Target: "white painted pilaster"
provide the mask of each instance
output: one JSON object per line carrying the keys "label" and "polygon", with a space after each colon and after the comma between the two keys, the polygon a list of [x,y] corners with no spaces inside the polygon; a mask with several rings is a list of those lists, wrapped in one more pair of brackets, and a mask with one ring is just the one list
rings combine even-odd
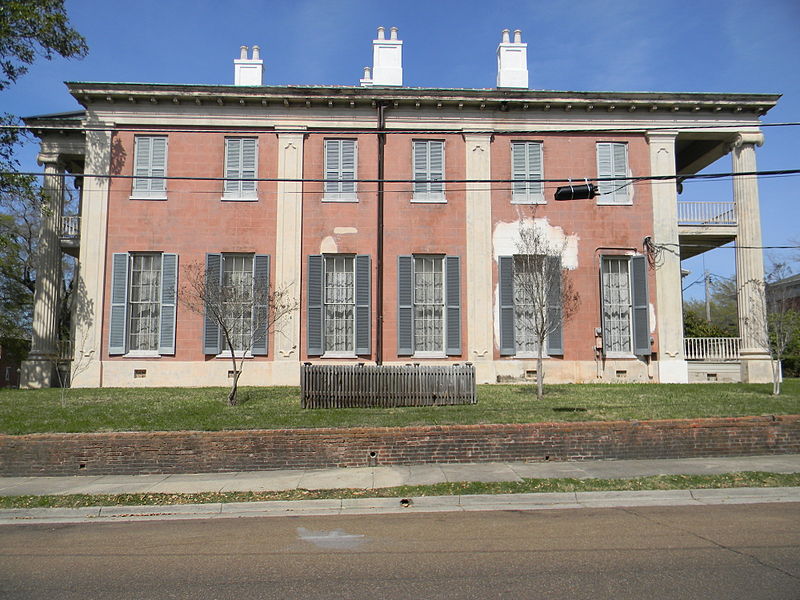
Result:
{"label": "white painted pilaster", "polygon": [[[492,226],[491,191],[489,183],[467,183],[466,188],[466,285],[468,302],[467,313],[467,332],[468,346],[467,359],[475,364],[477,381],[481,383],[496,382],[493,352],[494,348],[493,325],[491,317],[494,313],[492,303],[492,259]],[[491,134],[465,133],[466,163],[466,179],[491,179]]]}
{"label": "white painted pilaster", "polygon": [[[753,176],[735,176],[733,180],[733,193],[737,218],[736,263],[740,336],[741,340],[740,350],[742,382],[767,383],[772,381],[771,365],[766,340],[766,306],[764,294],[764,274],[759,202],[757,177]],[[763,134],[759,133],[740,133],[732,145],[732,172],[737,173],[757,171],[754,147],[763,145]]]}
{"label": "white painted pilaster", "polygon": [[[666,245],[667,250],[661,252],[656,265],[656,321],[658,336],[658,378],[660,383],[688,383],[688,368],[685,358],[683,344],[682,285],[680,266],[676,182],[671,179],[652,181],[653,211],[653,242],[658,245]],[[655,176],[674,176],[676,172],[675,147],[677,131],[660,131],[647,133],[650,151],[651,174]]]}
{"label": "white painted pilaster", "polygon": [[[278,325],[274,335],[275,357],[276,366],[274,384],[298,385],[300,376],[300,313],[302,258],[302,213],[303,187],[301,181],[291,182],[279,181],[277,187],[277,220],[275,266],[275,285],[277,290],[288,289],[288,298],[298,306],[298,310],[289,315]],[[303,175],[303,159],[304,127],[299,127],[292,130],[282,130],[278,132],[278,179],[301,179]]]}

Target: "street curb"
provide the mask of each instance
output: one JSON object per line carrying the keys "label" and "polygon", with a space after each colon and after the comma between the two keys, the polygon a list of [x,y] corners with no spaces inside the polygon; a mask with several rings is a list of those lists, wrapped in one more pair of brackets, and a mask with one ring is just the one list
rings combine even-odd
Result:
{"label": "street curb", "polygon": [[67,508],[0,509],[0,525],[103,523],[257,517],[399,514],[445,512],[503,511],[639,507],[672,506],[700,506],[737,504],[800,502],[800,487],[780,487],[776,488],[758,488],[584,492],[507,494],[415,497],[407,499],[393,498],[368,498],[197,504],[193,505],[87,507],[74,509]]}

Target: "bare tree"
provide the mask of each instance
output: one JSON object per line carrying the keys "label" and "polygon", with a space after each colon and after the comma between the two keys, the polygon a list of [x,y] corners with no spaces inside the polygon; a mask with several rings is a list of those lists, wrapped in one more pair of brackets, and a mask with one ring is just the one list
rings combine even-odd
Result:
{"label": "bare tree", "polygon": [[763,329],[763,342],[770,352],[772,366],[773,384],[773,395],[779,395],[781,391],[781,363],[789,346],[800,337],[800,299],[792,294],[791,286],[785,281],[791,274],[789,266],[786,262],[778,261],[773,261],[763,284],[766,299],[767,315],[766,327],[758,329],[760,333]]}
{"label": "bare tree", "polygon": [[227,401],[230,406],[236,405],[238,383],[246,357],[251,356],[255,348],[266,348],[268,336],[283,318],[297,309],[297,302],[290,296],[288,288],[274,290],[269,288],[268,261],[266,269],[262,268],[255,261],[250,269],[216,270],[214,276],[209,276],[209,266],[197,263],[189,264],[184,270],[184,283],[179,292],[180,302],[191,311],[204,316],[207,328],[218,328],[221,344],[230,355],[233,367],[232,382]]}
{"label": "bare tree", "polygon": [[576,313],[580,303],[580,296],[574,288],[569,272],[564,269],[563,259],[568,239],[554,240],[548,234],[546,222],[533,219],[523,219],[520,223],[516,247],[517,253],[513,258],[514,312],[515,330],[529,333],[534,342],[537,359],[537,399],[542,400],[544,389],[544,378],[543,353],[549,336],[560,335],[564,324]]}

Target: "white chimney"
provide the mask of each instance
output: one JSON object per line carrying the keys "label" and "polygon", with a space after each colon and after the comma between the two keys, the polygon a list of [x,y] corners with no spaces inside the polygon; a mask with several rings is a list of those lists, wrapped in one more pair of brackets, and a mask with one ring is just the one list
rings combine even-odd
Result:
{"label": "white chimney", "polygon": [[263,60],[260,59],[260,50],[259,46],[253,46],[252,53],[252,58],[248,58],[248,46],[241,46],[240,53],[240,58],[234,60],[234,85],[241,86],[259,86],[263,85]]}
{"label": "white chimney", "polygon": [[527,44],[521,42],[521,30],[514,30],[513,43],[510,39],[509,30],[505,29],[502,33],[502,40],[497,49],[497,88],[528,88]]}
{"label": "white chimney", "polygon": [[364,67],[364,72],[363,76],[360,80],[360,85],[363,87],[372,87],[373,83],[371,75],[371,67],[366,66],[368,67]]}
{"label": "white chimney", "polygon": [[377,39],[373,41],[373,64],[371,82],[367,78],[365,69],[365,76],[361,81],[361,86],[402,86],[402,41],[397,38],[397,27],[390,28],[390,38],[386,40],[384,27],[379,27],[377,31]]}

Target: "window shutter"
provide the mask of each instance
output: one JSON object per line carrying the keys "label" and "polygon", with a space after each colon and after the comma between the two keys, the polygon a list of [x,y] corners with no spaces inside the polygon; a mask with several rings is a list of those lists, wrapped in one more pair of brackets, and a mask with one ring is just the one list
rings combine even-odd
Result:
{"label": "window shutter", "polygon": [[135,139],[135,160],[134,169],[136,178],[133,183],[133,191],[150,191],[150,182],[147,178],[150,174],[150,168],[151,142],[152,138],[148,137],[137,136]]}
{"label": "window shutter", "polygon": [[[598,177],[603,178],[614,177],[613,163],[612,148],[610,143],[597,143],[597,150]],[[616,186],[614,181],[598,181],[599,195],[612,193]],[[613,198],[606,198],[606,201],[611,201]]]}
{"label": "window shutter", "polygon": [[443,191],[443,183],[441,183],[444,177],[444,143],[440,141],[429,141],[429,177],[432,181],[429,186],[430,192],[435,195],[440,195]]}
{"label": "window shutter", "polygon": [[414,289],[413,272],[413,257],[409,255],[398,256],[398,320],[397,327],[398,355],[413,355],[413,334],[414,330],[413,315],[413,293]]}
{"label": "window shutter", "polygon": [[644,255],[637,255],[632,257],[630,262],[633,312],[632,318],[633,328],[633,339],[634,355],[643,356],[651,354],[649,323],[649,301],[647,279],[647,263]]}
{"label": "window shutter", "polygon": [[415,183],[414,184],[414,195],[424,195],[428,190],[428,183],[420,180],[426,180],[430,179],[430,174],[428,164],[428,146],[426,141],[413,141],[413,167]]}
{"label": "window shutter", "polygon": [[242,179],[240,188],[242,192],[252,196],[256,190],[256,184],[257,142],[256,138],[244,138],[240,140],[241,146],[241,168],[240,175]]}
{"label": "window shutter", "polygon": [[255,254],[253,265],[253,285],[254,289],[253,324],[254,328],[252,350],[253,355],[268,355],[269,315],[269,309],[270,261],[269,255]]}
{"label": "window shutter", "polygon": [[446,353],[450,356],[456,356],[461,354],[461,312],[460,263],[460,257],[456,256],[446,256],[445,261],[446,293]]}
{"label": "window shutter", "polygon": [[[205,282],[206,294],[212,298],[217,295],[221,287],[222,267],[222,255],[218,253],[206,254],[206,278]],[[207,306],[204,321],[204,354],[209,355],[216,355],[220,353],[220,331],[219,324],[209,312]]]}
{"label": "window shutter", "polygon": [[241,172],[240,168],[242,149],[241,139],[237,138],[226,138],[225,143],[225,177],[224,192],[227,194],[235,194],[239,192],[240,188],[240,181],[235,180],[241,177]]}
{"label": "window shutter", "polygon": [[340,140],[325,140],[324,161],[325,179],[330,181],[324,182],[324,190],[325,194],[334,194],[340,192],[340,184],[339,180],[340,164],[339,158],[340,154]]}
{"label": "window shutter", "polygon": [[129,257],[128,253],[113,253],[112,263],[111,302],[109,329],[109,354],[124,354],[126,344],[127,312],[128,275]]}
{"label": "window shutter", "polygon": [[[623,178],[628,176],[627,145],[622,143],[612,144],[613,162],[613,176]],[[629,188],[626,181],[618,181],[613,182],[614,196],[614,202],[626,203],[629,198]]]}
{"label": "window shutter", "polygon": [[344,194],[351,194],[355,193],[356,153],[356,140],[341,140],[341,160],[340,169],[341,191]]}
{"label": "window shutter", "polygon": [[[542,143],[528,143],[528,153],[529,179],[542,179],[543,174]],[[533,194],[539,196],[543,196],[543,183],[542,181],[528,183],[528,188],[529,194]]]}
{"label": "window shutter", "polygon": [[324,354],[323,339],[324,324],[323,297],[323,255],[308,255],[308,275],[307,290],[308,294],[307,307],[307,351],[309,355],[320,355]]}
{"label": "window shutter", "polygon": [[371,355],[371,259],[369,255],[356,255],[355,260],[355,318],[356,340],[356,355]]}
{"label": "window shutter", "polygon": [[160,322],[159,354],[175,354],[176,320],[178,263],[178,254],[163,253],[162,258]]}
{"label": "window shutter", "polygon": [[516,355],[514,320],[514,265],[513,256],[499,256],[498,262],[499,305],[500,332],[500,354],[505,356]]}
{"label": "window shutter", "polygon": [[[151,152],[150,175],[154,178],[150,180],[150,192],[164,192],[166,189],[166,184],[163,178],[166,174],[167,137],[155,137],[151,139]],[[160,177],[163,179],[154,179]]]}
{"label": "window shutter", "polygon": [[547,257],[547,269],[548,275],[547,279],[553,283],[548,290],[548,314],[549,328],[547,340],[547,353],[550,355],[564,355],[563,344],[562,299],[562,276],[561,261],[559,257]]}

